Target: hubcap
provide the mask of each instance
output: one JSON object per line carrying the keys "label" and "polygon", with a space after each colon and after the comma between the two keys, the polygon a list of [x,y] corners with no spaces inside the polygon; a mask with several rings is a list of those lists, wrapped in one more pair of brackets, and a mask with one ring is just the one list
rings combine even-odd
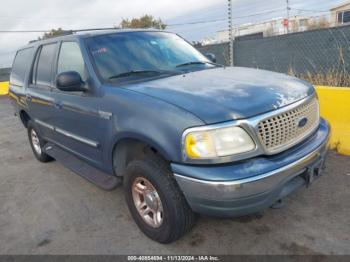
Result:
{"label": "hubcap", "polygon": [[134,203],[137,210],[139,214],[146,223],[150,226],[154,228],[160,227],[163,221],[163,208],[161,200],[158,193],[154,187],[147,179],[141,177],[137,177],[132,186],[132,194]]}
{"label": "hubcap", "polygon": [[33,128],[31,131],[31,139],[34,149],[38,155],[41,155],[41,150],[40,141],[37,134]]}

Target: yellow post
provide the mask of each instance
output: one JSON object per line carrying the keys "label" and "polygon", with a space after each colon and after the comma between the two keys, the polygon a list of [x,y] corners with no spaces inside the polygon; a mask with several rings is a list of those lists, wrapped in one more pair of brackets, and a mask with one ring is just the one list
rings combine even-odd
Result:
{"label": "yellow post", "polygon": [[8,94],[8,90],[9,86],[8,88],[9,83],[7,82],[0,82],[0,95],[4,95]]}
{"label": "yellow post", "polygon": [[317,86],[316,88],[320,102],[320,106],[321,116],[328,120],[330,123],[332,128],[331,145],[332,148],[337,150],[337,152],[346,155],[350,155],[350,88],[341,88],[333,87]]}

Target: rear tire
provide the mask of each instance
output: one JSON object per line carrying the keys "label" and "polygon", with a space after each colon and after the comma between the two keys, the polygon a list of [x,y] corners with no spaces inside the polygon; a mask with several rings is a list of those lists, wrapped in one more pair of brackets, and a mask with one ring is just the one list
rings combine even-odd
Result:
{"label": "rear tire", "polygon": [[28,123],[27,128],[29,141],[34,155],[38,161],[43,162],[48,162],[53,160],[54,159],[42,151],[45,144],[45,141],[41,138],[39,133],[35,126],[31,120],[29,120]]}
{"label": "rear tire", "polygon": [[[170,243],[180,238],[189,231],[195,223],[196,217],[184,197],[170,171],[167,163],[161,158],[154,155],[150,155],[141,160],[133,160],[128,164],[124,181],[124,187],[125,197],[131,214],[141,231],[147,236],[153,240],[162,243]],[[139,193],[140,187],[145,192],[149,192],[143,195]],[[141,215],[149,210],[156,210],[158,211],[148,211],[149,215]],[[152,218],[155,218],[156,223],[152,223]],[[135,185],[139,186],[135,192]],[[139,208],[144,205],[144,209]]]}

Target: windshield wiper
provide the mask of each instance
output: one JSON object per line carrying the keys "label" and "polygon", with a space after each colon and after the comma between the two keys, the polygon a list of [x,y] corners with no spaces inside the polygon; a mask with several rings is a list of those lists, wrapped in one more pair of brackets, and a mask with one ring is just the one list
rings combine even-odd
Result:
{"label": "windshield wiper", "polygon": [[166,71],[148,70],[130,70],[132,71],[125,72],[109,77],[110,80],[113,79],[127,77],[134,75],[143,74],[149,74],[149,73],[153,74],[157,74],[170,73]]}
{"label": "windshield wiper", "polygon": [[195,65],[199,64],[197,65],[206,64],[209,62],[195,61],[191,61],[193,62],[188,62],[181,64],[177,65],[176,68],[177,68],[189,65]]}
{"label": "windshield wiper", "polygon": [[176,68],[177,68],[190,65],[200,65],[209,64],[217,66],[222,66],[220,65],[219,64],[207,61],[191,61],[193,62],[188,62],[181,64],[177,65]]}

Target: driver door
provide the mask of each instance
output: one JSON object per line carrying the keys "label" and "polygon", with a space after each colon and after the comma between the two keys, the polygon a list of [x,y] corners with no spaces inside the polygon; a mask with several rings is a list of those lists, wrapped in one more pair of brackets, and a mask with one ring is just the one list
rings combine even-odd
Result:
{"label": "driver door", "polygon": [[[99,165],[102,160],[103,128],[105,124],[98,113],[100,99],[97,95],[96,88],[90,85],[89,91],[83,92],[72,92],[62,91],[54,87],[52,91],[52,97],[54,98],[55,112],[54,122],[55,128],[55,139],[57,143],[69,151],[95,165]],[[83,57],[78,43],[74,41],[68,41],[66,42],[61,42],[57,60],[57,68],[55,68],[56,76],[62,72],[75,71],[79,73],[83,81],[88,81],[88,76]]]}

